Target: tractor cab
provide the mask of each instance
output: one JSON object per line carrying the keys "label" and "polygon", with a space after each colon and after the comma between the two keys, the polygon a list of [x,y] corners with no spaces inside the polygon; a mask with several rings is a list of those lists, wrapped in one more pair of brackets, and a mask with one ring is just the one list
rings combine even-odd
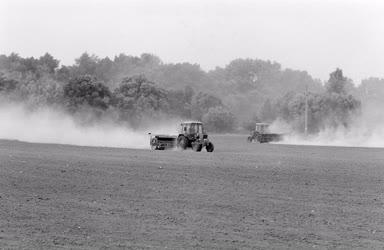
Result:
{"label": "tractor cab", "polygon": [[255,130],[255,132],[257,132],[261,134],[268,133],[270,132],[269,128],[269,124],[267,123],[256,123]]}
{"label": "tractor cab", "polygon": [[179,135],[182,135],[190,139],[199,137],[204,138],[205,132],[204,128],[202,123],[197,121],[192,121],[190,122],[185,122],[181,123],[180,128]]}

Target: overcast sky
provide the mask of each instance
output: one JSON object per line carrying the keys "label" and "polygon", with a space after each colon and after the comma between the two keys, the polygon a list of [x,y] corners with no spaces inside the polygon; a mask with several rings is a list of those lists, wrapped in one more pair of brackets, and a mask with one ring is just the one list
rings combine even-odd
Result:
{"label": "overcast sky", "polygon": [[188,62],[200,64],[203,69],[208,70],[218,66],[224,66],[236,58],[256,58],[280,62],[284,68],[306,70],[316,78],[327,80],[330,72],[337,67],[342,68],[345,74],[357,83],[363,78],[371,76],[384,77],[384,1],[353,1],[349,0],[321,1],[299,0],[285,1],[272,0],[249,1],[242,0],[221,1],[207,0],[195,1],[169,0],[165,1],[153,0],[129,1],[107,0],[64,0],[60,1],[46,0],[0,0],[0,54],[19,53],[22,57],[31,56],[38,57],[48,52],[65,64],[74,64],[74,59],[86,51],[99,57],[112,56],[122,53],[135,56],[147,52],[158,55],[164,62]]}

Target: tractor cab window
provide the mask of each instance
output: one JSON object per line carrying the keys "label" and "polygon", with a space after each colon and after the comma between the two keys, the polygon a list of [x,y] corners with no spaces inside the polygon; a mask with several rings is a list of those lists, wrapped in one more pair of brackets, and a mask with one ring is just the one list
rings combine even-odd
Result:
{"label": "tractor cab window", "polygon": [[195,133],[203,134],[204,133],[203,126],[202,124],[195,124],[196,126],[196,130],[197,132]]}
{"label": "tractor cab window", "polygon": [[190,125],[190,134],[194,134],[199,133],[199,126],[200,124],[193,123],[191,124]]}
{"label": "tractor cab window", "polygon": [[198,133],[200,134],[204,133],[203,125],[199,123],[192,123],[190,124],[182,124],[182,132],[185,133],[190,134],[194,134]]}
{"label": "tractor cab window", "polygon": [[190,124],[190,134],[198,134],[196,133],[202,134],[203,132],[203,128],[202,124],[197,123],[194,123]]}

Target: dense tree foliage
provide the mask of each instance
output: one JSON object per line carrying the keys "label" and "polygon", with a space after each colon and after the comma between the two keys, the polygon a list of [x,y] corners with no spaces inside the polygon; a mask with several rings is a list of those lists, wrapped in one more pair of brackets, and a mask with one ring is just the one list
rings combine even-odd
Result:
{"label": "dense tree foliage", "polygon": [[195,119],[200,120],[202,119],[203,115],[207,113],[210,108],[221,107],[223,106],[222,101],[218,98],[212,95],[206,93],[200,92],[194,97],[192,104],[192,115]]}
{"label": "dense tree foliage", "polygon": [[281,65],[275,62],[266,61],[255,59],[236,59],[231,62],[224,68],[217,68],[209,73],[210,79],[214,90],[227,106],[231,108],[232,112],[236,114],[236,118],[241,123],[249,121],[251,117],[260,116],[261,109],[268,98],[271,102],[276,100],[291,91],[304,92],[307,87],[314,92],[321,92],[323,89],[321,82],[312,78],[306,71],[298,71],[287,69],[282,69]]}
{"label": "dense tree foliage", "polygon": [[[336,71],[331,73],[329,80],[326,84],[326,91],[319,93],[307,93],[308,111],[308,128],[310,132],[317,132],[326,127],[338,127],[340,126],[347,127],[353,117],[360,111],[361,103],[357,98],[348,93],[347,84],[347,80],[343,75],[341,69],[336,69]],[[276,102],[276,112],[275,117],[279,117],[293,125],[293,127],[299,131],[304,131],[304,123],[306,96],[306,93],[296,93],[290,92]]]}
{"label": "dense tree foliage", "polygon": [[305,106],[305,93],[308,89],[309,117],[310,131],[315,132],[326,126],[347,126],[353,114],[358,113],[360,106],[359,98],[363,101],[374,98],[379,99],[384,96],[384,80],[376,78],[365,79],[357,89],[349,78],[344,76],[340,68],[331,73],[328,81],[323,84],[318,80],[311,77],[307,72],[282,68],[279,63],[255,59],[238,59],[231,61],[228,65],[206,72],[196,64],[185,63],[167,64],[155,55],[145,54],[138,56],[118,55],[113,58],[101,58],[84,52],[72,65],[60,65],[58,60],[47,53],[38,58],[29,57],[25,58],[13,53],[9,55],[0,55],[0,94],[14,100],[27,102],[33,106],[53,105],[64,109],[73,114],[94,113],[99,119],[105,116],[112,117],[117,122],[122,122],[137,126],[148,117],[172,117],[203,120],[211,131],[227,132],[239,127],[253,128],[255,122],[271,122],[277,118],[287,121],[297,129],[302,131]]}
{"label": "dense tree foliage", "polygon": [[64,99],[68,108],[73,112],[79,109],[79,107],[86,106],[97,109],[104,110],[108,109],[110,104],[112,95],[110,90],[102,82],[98,82],[94,77],[88,75],[84,75],[75,78],[69,81],[69,83],[64,86]]}
{"label": "dense tree foliage", "polygon": [[15,90],[18,84],[18,80],[17,82],[16,80],[7,78],[3,73],[0,73],[0,92],[7,93],[11,92],[11,91]]}
{"label": "dense tree foliage", "polygon": [[158,87],[152,82],[151,82],[142,75],[124,78],[119,87],[115,89],[114,94],[115,101],[115,105],[120,112],[120,118],[123,120],[127,120],[132,119],[135,124],[139,124],[141,119],[146,116],[151,116],[155,115],[160,112],[165,113],[169,109],[169,105],[166,91]]}

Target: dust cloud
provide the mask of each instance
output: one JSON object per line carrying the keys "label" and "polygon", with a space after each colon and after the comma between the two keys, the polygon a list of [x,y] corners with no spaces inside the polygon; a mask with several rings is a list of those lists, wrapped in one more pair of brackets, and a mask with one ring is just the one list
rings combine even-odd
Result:
{"label": "dust cloud", "polygon": [[361,147],[384,147],[384,110],[380,109],[381,105],[371,104],[365,104],[361,114],[355,117],[348,127],[341,126],[336,128],[331,127],[327,127],[323,129],[317,134],[305,136],[294,132],[290,129],[289,125],[279,121],[275,121],[270,127],[278,132],[285,134],[283,142],[277,142],[280,144],[307,145],[332,146]]}
{"label": "dust cloud", "polygon": [[166,134],[174,134],[176,131],[175,121],[169,122],[170,126],[166,124],[156,124],[156,128],[152,130],[151,127],[135,130],[122,126],[106,122],[86,126],[78,124],[73,117],[57,110],[46,108],[31,111],[23,105],[19,104],[2,104],[0,106],[0,139],[19,140],[29,142],[67,144],[85,146],[120,147],[124,148],[149,149],[149,137],[148,132]]}

